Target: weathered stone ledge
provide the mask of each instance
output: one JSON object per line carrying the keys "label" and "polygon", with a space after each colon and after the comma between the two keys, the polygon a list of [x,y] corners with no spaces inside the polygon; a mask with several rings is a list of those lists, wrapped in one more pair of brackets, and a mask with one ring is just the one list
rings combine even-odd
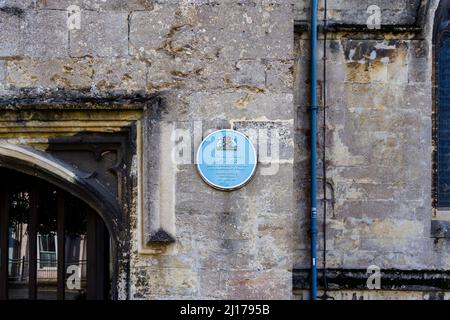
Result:
{"label": "weathered stone ledge", "polygon": [[[344,23],[333,21],[328,21],[326,24],[319,22],[318,27],[320,32],[324,32],[324,31],[333,33],[340,32],[363,33],[374,33],[379,34],[392,33],[396,34],[403,33],[420,33],[423,31],[423,27],[416,24],[385,24],[381,25],[379,29],[369,29],[366,25],[360,24],[352,24]],[[309,31],[309,21],[303,20],[294,20],[294,27],[296,32],[305,32]]]}
{"label": "weathered stone ledge", "polygon": [[86,108],[100,107],[107,108],[117,108],[119,104],[125,108],[131,108],[139,104],[139,108],[142,108],[142,103],[155,100],[160,95],[156,94],[135,93],[131,94],[104,92],[98,93],[87,90],[46,90],[38,91],[35,89],[31,88],[29,89],[21,89],[13,95],[5,96],[0,96],[0,109],[17,108],[26,109],[28,106],[34,110],[44,106],[47,108],[67,108],[76,104],[77,108],[84,106]]}
{"label": "weathered stone ledge", "polygon": [[[424,290],[429,291],[450,290],[450,270],[408,270],[390,269],[388,270],[381,270],[381,290],[420,291]],[[367,280],[370,275],[365,269],[327,269],[326,274],[326,278],[328,289],[335,290],[351,289],[354,290],[367,290]],[[310,283],[309,277],[310,269],[294,269],[293,274],[293,290],[304,290],[309,289]],[[318,270],[318,283],[320,288],[323,288],[324,279],[323,276],[323,270]]]}

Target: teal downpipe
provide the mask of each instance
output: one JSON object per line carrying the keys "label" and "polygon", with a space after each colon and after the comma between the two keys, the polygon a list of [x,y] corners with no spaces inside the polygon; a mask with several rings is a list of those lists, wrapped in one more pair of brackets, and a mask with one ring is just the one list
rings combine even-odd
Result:
{"label": "teal downpipe", "polygon": [[317,175],[316,171],[317,157],[317,111],[318,107],[317,100],[317,38],[317,15],[318,7],[317,0],[311,0],[311,26],[310,30],[311,52],[311,227],[310,231],[311,237],[311,300],[317,300],[317,237]]}

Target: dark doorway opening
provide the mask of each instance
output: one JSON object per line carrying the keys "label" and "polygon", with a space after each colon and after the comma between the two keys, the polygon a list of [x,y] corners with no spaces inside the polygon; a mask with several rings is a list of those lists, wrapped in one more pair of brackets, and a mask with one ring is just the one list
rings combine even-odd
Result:
{"label": "dark doorway opening", "polygon": [[104,222],[96,212],[81,200],[42,179],[0,167],[0,299],[61,300],[86,300],[109,299],[111,295],[111,280],[112,268],[111,239]]}

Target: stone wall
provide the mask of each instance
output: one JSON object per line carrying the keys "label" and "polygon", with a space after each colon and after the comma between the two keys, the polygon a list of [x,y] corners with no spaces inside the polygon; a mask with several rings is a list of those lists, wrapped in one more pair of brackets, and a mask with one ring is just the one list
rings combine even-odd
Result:
{"label": "stone wall", "polygon": [[[423,17],[417,16],[426,6],[428,0],[402,0],[398,1],[376,0],[327,0],[327,13],[328,19],[342,23],[357,25],[362,25],[366,24],[368,15],[367,10],[369,6],[374,5],[378,6],[384,12],[382,22],[385,25],[399,25],[412,24]],[[310,1],[295,1],[295,20],[309,20],[310,16]],[[323,18],[325,0],[319,0],[319,19]]]}
{"label": "stone wall", "polygon": [[[270,127],[281,128],[285,132],[278,172],[273,175],[262,175],[260,166],[253,181],[240,190],[229,193],[217,191],[207,186],[199,177],[193,164],[180,164],[175,169],[173,224],[172,228],[177,243],[161,249],[164,253],[152,255],[133,254],[131,298],[151,298],[292,298],[292,276],[295,218],[292,193],[293,185],[293,97],[292,93],[293,73],[293,30],[292,7],[289,3],[242,2],[226,1],[219,4],[196,3],[160,4],[155,11],[132,13],[130,21],[130,49],[148,62],[147,90],[164,90],[164,106],[161,122],[164,127],[187,129],[193,134],[197,130],[206,134],[209,129],[230,127],[243,131]],[[167,181],[168,176],[161,172],[160,181]],[[165,161],[171,157],[170,150],[166,150]],[[142,27],[153,32],[143,32]],[[161,212],[166,217],[171,212]]]}
{"label": "stone wall", "polygon": [[[439,1],[356,1],[330,1],[328,18],[338,27],[327,34],[326,51],[326,84],[323,77],[323,32],[319,42],[319,95],[322,103],[324,87],[327,97],[325,112],[322,105],[319,112],[320,144],[319,180],[320,184],[319,236],[320,240],[319,266],[323,265],[322,251],[324,247],[322,225],[324,210],[323,165],[326,169],[327,239],[327,267],[339,269],[365,269],[371,265],[400,272],[408,270],[446,270],[450,267],[449,239],[432,233],[431,222],[442,218],[433,210],[432,186],[433,148],[432,128],[433,110],[433,56],[432,37],[434,14]],[[302,136],[310,136],[307,95],[308,81],[309,35],[301,31],[296,34],[296,89],[296,101],[299,108],[297,124],[299,146],[296,157],[296,183],[299,202],[308,197],[309,159],[303,155],[309,151],[309,141]],[[382,24],[393,25],[377,31],[369,30],[365,24],[369,14],[365,10],[370,4],[377,4],[381,9]],[[401,291],[392,295],[386,292],[362,294],[367,298],[391,298],[398,294],[402,297],[431,298],[428,294]],[[308,247],[304,247],[295,266],[301,270],[309,267]],[[308,203],[300,206],[307,217]],[[303,231],[310,222],[304,218]],[[301,4],[297,12],[304,13]],[[353,298],[344,294],[339,298]]]}
{"label": "stone wall", "polygon": [[[75,0],[7,1],[0,1],[0,91],[2,99],[43,97],[63,91],[90,96],[157,95],[162,100],[157,118],[149,118],[144,126],[156,123],[161,133],[159,148],[146,150],[142,162],[157,163],[160,170],[158,178],[164,185],[154,184],[159,196],[142,197],[148,200],[140,207],[138,201],[131,203],[137,214],[131,217],[130,274],[120,274],[119,299],[177,298],[291,298],[293,255],[296,244],[293,236],[297,221],[293,198],[293,27],[293,6],[291,1],[247,1],[237,0],[217,1],[195,0],[115,1]],[[243,131],[269,127],[282,129],[283,139],[278,171],[271,175],[263,175],[264,162],[260,165],[255,177],[244,189],[229,193],[214,190],[201,181],[193,164],[174,165],[171,160],[171,134],[173,129],[182,128],[192,130],[200,123],[200,134],[214,128],[235,128]],[[173,245],[147,244],[144,226],[152,216],[148,211],[154,201],[160,201],[159,214],[165,227],[177,241]],[[81,29],[69,30],[66,23],[68,14],[66,10],[71,4],[81,8]],[[150,174],[143,172],[140,180],[150,178]],[[198,145],[197,140],[192,146],[194,151]]]}
{"label": "stone wall", "polygon": [[[103,1],[88,0],[56,1],[4,1],[0,3],[0,93],[3,99],[51,94],[63,90],[95,96],[153,94],[161,98],[156,118],[149,118],[145,124],[158,126],[158,142],[144,151],[143,161],[158,169],[156,177],[144,171],[141,178],[157,192],[143,196],[144,203],[132,202],[136,212],[131,218],[130,273],[121,275],[120,299],[175,298],[304,298],[303,288],[292,289],[292,269],[309,269],[309,186],[310,182],[309,65],[309,37],[306,31],[310,1],[272,0],[203,0]],[[383,269],[440,271],[450,268],[450,243],[446,237],[436,237],[431,231],[431,222],[441,219],[432,209],[432,123],[433,101],[432,37],[434,13],[439,1],[328,0],[328,18],[335,29],[328,31],[326,45],[326,84],[323,77],[323,32],[319,37],[319,201],[319,227],[327,204],[327,267],[341,270],[366,268],[374,264]],[[193,163],[175,164],[170,161],[172,149],[168,147],[174,129],[187,129],[191,136],[219,128],[233,128],[244,131],[273,128],[282,133],[277,171],[273,174],[263,174],[266,163],[261,162],[255,178],[242,189],[229,193],[213,190],[202,182]],[[367,292],[357,290],[332,293],[337,298],[432,298],[436,296],[419,290]],[[160,222],[176,241],[172,244],[162,245],[146,241],[147,226],[155,216],[150,210],[159,210]],[[81,29],[68,31],[66,7],[77,4],[81,9]],[[366,25],[368,5],[380,6],[382,30],[369,30]],[[322,267],[323,233],[319,231],[319,263]],[[190,153],[194,153],[200,141],[194,139]],[[320,1],[320,16],[322,20],[324,2]],[[324,88],[326,92],[326,106],[323,110]]]}

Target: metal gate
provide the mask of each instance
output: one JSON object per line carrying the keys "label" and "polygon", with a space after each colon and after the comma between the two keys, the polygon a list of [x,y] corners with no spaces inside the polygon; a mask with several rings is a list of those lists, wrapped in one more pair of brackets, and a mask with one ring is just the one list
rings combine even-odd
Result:
{"label": "metal gate", "polygon": [[60,300],[109,299],[111,284],[110,277],[111,271],[110,255],[111,242],[109,234],[101,217],[84,202],[44,180],[8,169],[0,168],[0,299]]}

